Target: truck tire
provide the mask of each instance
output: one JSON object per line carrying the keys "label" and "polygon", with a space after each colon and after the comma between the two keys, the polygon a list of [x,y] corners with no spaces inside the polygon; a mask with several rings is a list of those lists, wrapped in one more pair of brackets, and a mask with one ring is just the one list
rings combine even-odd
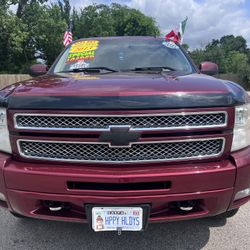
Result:
{"label": "truck tire", "polygon": [[238,210],[239,212],[239,207],[238,209],[234,209],[229,211],[227,211],[221,214],[217,215],[211,218],[218,219],[224,219],[232,217],[237,214]]}

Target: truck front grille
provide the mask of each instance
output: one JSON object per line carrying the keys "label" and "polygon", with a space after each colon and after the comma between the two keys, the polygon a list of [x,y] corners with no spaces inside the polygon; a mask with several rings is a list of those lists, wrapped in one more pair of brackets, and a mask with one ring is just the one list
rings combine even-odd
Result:
{"label": "truck front grille", "polygon": [[141,114],[135,115],[91,115],[45,114],[15,114],[14,119],[15,127],[19,129],[28,129],[51,130],[105,130],[109,128],[109,126],[116,125],[127,125],[131,126],[131,129],[140,129],[144,130],[148,129],[152,130],[167,129],[200,128],[226,127],[227,123],[227,113],[222,111],[216,112],[185,112],[161,114],[149,114],[145,115]]}
{"label": "truck front grille", "polygon": [[188,140],[168,141],[146,142],[140,142],[134,143],[129,147],[111,147],[107,144],[103,143],[85,142],[47,141],[19,140],[18,143],[19,152],[23,157],[27,158],[60,161],[91,162],[118,163],[134,162],[165,161],[187,160],[192,159],[199,159],[216,157],[222,154],[224,147],[224,138],[211,138],[207,139],[194,139]]}

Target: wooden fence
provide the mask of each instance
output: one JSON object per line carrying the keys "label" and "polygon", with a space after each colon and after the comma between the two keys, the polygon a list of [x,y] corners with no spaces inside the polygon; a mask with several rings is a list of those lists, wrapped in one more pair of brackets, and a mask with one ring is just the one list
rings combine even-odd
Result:
{"label": "wooden fence", "polygon": [[240,76],[237,75],[232,73],[228,73],[224,74],[219,74],[216,76],[220,79],[228,80],[241,84],[241,81]]}
{"label": "wooden fence", "polygon": [[20,81],[29,79],[30,77],[29,75],[21,74],[0,74],[0,89],[1,89],[6,86]]}

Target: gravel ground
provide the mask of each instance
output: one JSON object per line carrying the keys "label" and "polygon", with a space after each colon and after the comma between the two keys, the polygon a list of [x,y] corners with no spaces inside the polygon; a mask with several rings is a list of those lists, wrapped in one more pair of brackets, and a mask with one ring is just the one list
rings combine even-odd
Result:
{"label": "gravel ground", "polygon": [[17,219],[4,210],[0,209],[0,249],[22,250],[37,249],[61,249],[71,249],[106,250],[104,249],[113,250],[134,249],[138,250],[145,249],[154,249],[158,250],[163,249],[175,250],[190,249],[233,250],[250,249],[250,203],[241,208],[237,215],[227,220],[221,220],[215,221],[211,219],[204,219],[188,221],[157,224],[150,224],[146,232],[138,233],[123,233],[120,237],[115,233],[94,233],[90,231],[87,225],[82,224],[57,222],[28,219]]}

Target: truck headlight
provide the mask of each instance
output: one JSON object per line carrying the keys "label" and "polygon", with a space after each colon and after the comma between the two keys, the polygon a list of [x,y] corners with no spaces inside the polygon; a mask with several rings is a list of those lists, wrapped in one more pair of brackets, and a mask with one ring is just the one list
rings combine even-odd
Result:
{"label": "truck headlight", "polygon": [[232,151],[238,150],[246,147],[250,145],[250,104],[243,104],[245,105],[237,106],[235,109],[235,123],[233,135],[233,140],[231,150]]}
{"label": "truck headlight", "polygon": [[7,118],[6,109],[2,108],[0,108],[0,151],[1,151],[5,152],[10,153],[12,152],[10,143],[8,127],[7,126]]}

